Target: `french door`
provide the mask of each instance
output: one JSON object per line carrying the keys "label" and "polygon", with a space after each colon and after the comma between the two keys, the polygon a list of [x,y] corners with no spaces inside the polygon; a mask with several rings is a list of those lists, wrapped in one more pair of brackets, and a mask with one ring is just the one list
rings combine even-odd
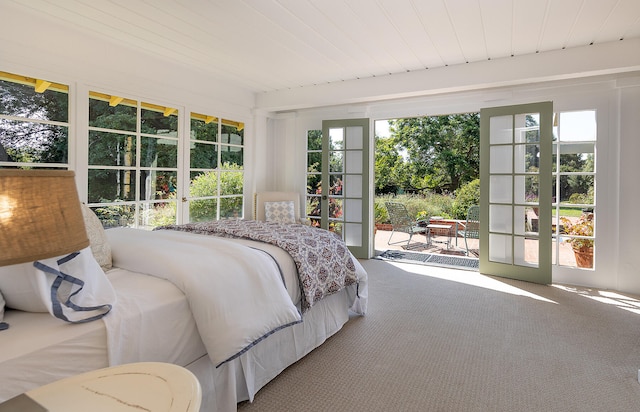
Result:
{"label": "french door", "polygon": [[551,102],[481,109],[480,156],[481,195],[480,220],[480,273],[544,284],[551,284],[552,260],[552,224],[551,220],[552,190],[552,126],[553,106]]}
{"label": "french door", "polygon": [[360,258],[369,258],[369,248],[369,119],[347,119],[345,120],[324,120],[322,126],[322,168],[320,196],[320,227],[331,230],[341,236],[355,257]]}

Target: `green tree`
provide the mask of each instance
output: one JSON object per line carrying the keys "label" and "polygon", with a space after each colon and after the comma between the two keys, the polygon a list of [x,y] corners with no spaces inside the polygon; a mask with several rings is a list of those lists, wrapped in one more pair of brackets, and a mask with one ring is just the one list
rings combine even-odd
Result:
{"label": "green tree", "polygon": [[25,118],[25,121],[4,120],[0,122],[0,153],[3,160],[40,163],[66,163],[68,154],[68,127],[50,124],[32,122],[28,119],[68,122],[68,107],[69,97],[67,91],[47,90],[42,93],[36,93],[33,86],[7,81],[0,81],[0,114]]}
{"label": "green tree", "polygon": [[408,174],[409,178],[405,185],[405,190],[415,192],[425,190],[431,190],[439,193],[446,192],[453,192],[462,185],[479,177],[479,138],[480,118],[478,113],[468,113],[439,116],[428,116],[416,118],[400,119],[390,121],[390,129],[393,137],[401,149],[406,149],[408,156]]}
{"label": "green tree", "polygon": [[[220,198],[220,217],[236,217],[236,214],[241,213],[243,205],[243,173],[238,172],[243,169],[238,165],[228,163],[224,163],[222,167],[225,171],[220,173],[220,195],[226,195],[239,194],[239,196],[224,198]],[[190,190],[190,196],[196,198],[200,197],[215,196],[218,194],[218,171],[213,170],[198,175],[191,181]],[[190,217],[190,221],[195,222],[216,219],[217,200],[213,199],[207,199],[205,200],[196,200],[192,201],[189,209]]]}
{"label": "green tree", "polygon": [[[307,172],[309,173],[307,176],[307,193],[319,193],[321,183],[322,161],[322,152],[314,152],[308,153],[307,166]],[[307,146],[308,150],[322,150],[322,130],[309,130],[307,138]]]}
{"label": "green tree", "polygon": [[[191,143],[190,156],[190,164],[192,168],[216,168],[218,155],[217,152],[217,145],[200,143],[195,142]],[[191,119],[191,138],[198,141],[207,142],[217,142],[218,136],[218,122],[213,122],[207,123],[201,120]]]}
{"label": "green tree", "polygon": [[397,147],[394,139],[390,138],[386,138],[376,137],[375,142],[375,191],[376,195],[391,193],[396,194],[400,191],[403,182],[406,181],[406,166],[404,160]]}
{"label": "green tree", "polygon": [[[559,179],[561,197],[563,202],[578,203],[593,203],[593,176],[585,175],[564,175]],[[560,172],[589,172],[594,170],[594,158],[593,154],[584,155],[572,153],[574,154],[561,154]]]}
{"label": "green tree", "polygon": [[480,204],[480,179],[476,179],[460,187],[455,193],[455,199],[452,206],[452,214],[455,219],[466,219],[467,212],[470,206]]}

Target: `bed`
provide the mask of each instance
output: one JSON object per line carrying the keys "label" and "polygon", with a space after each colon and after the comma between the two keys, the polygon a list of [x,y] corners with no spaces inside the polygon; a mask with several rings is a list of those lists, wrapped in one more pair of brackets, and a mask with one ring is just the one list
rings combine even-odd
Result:
{"label": "bed", "polygon": [[[341,329],[351,316],[365,314],[367,302],[367,275],[358,261],[352,258],[357,281],[317,299],[306,295],[305,289],[300,287],[298,264],[291,254],[275,244],[218,233],[213,236],[168,227],[163,230],[150,231],[126,228],[104,230],[102,248],[110,248],[112,266],[104,272],[117,298],[110,313],[97,321],[75,324],[64,322],[44,312],[6,309],[3,320],[11,326],[0,333],[0,401],[61,378],[108,366],[137,361],[155,361],[175,363],[192,371],[199,379],[203,390],[202,411],[235,411],[238,402],[252,399],[258,391],[287,367],[303,357]],[[225,320],[231,326],[208,330],[202,317],[212,306],[225,304],[225,299],[241,299],[222,289],[225,282],[255,282],[238,276],[244,270],[275,278],[286,297],[276,312],[276,320],[269,319],[265,330],[257,320],[263,315],[249,308],[246,321]],[[208,270],[218,274],[189,280],[174,276],[174,272],[204,272]],[[219,282],[219,276],[223,283],[214,283],[211,289],[221,289],[222,293],[213,298],[205,294],[198,282]],[[223,349],[228,343],[219,339],[228,332],[236,342],[230,349]],[[248,291],[248,299],[259,300],[260,296]],[[243,337],[235,331],[249,329],[248,337]],[[0,292],[4,293],[1,281]]]}

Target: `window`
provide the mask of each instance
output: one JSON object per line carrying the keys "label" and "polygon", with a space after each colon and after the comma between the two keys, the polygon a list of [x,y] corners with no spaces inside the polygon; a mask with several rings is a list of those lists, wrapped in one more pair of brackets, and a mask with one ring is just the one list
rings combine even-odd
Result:
{"label": "window", "polygon": [[243,218],[244,147],[244,127],[243,123],[191,112],[189,150],[190,154],[189,221],[194,222],[227,218]]}
{"label": "window", "polygon": [[26,77],[0,71],[0,167],[57,168],[68,169],[69,145],[69,125],[68,121],[69,103],[68,86],[40,79]]}
{"label": "window", "polygon": [[593,259],[595,247],[595,222],[596,210],[595,199],[596,177],[596,112],[592,110],[585,111],[562,112],[554,116],[553,172],[554,180],[554,234],[557,241],[554,244],[554,263],[563,266],[593,268]]}
{"label": "window", "polygon": [[178,131],[178,113],[177,109],[90,91],[89,105],[88,168],[88,202],[106,227],[119,226],[153,227],[176,222],[177,197]]}
{"label": "window", "polygon": [[[88,205],[96,212],[105,227],[126,226],[149,228],[178,222],[243,217],[244,167],[244,123],[237,121],[192,113],[190,126],[183,125],[177,108],[91,91],[88,100],[88,135],[79,137],[87,140]],[[69,168],[69,86],[58,83],[4,72],[0,72],[0,168]],[[186,201],[188,195],[192,198],[187,211],[182,209],[178,219],[178,199]],[[186,143],[181,135],[186,129],[190,137]],[[178,166],[186,165],[179,173]]]}

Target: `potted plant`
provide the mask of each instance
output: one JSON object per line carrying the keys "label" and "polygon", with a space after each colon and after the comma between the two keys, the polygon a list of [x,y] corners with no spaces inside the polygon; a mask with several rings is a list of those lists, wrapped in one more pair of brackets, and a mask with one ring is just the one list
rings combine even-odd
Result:
{"label": "potted plant", "polygon": [[429,223],[428,218],[429,220],[429,216],[427,212],[428,211],[422,211],[418,212],[416,216],[416,222],[417,220],[419,226],[424,227],[426,227]]}
{"label": "potted plant", "polygon": [[[582,214],[576,222],[571,222],[567,217],[561,217],[560,220],[563,227],[563,233],[568,235],[592,237],[594,233],[594,213],[587,212]],[[584,268],[593,268],[593,250],[594,240],[590,238],[575,237],[564,240],[568,243],[570,243],[574,252],[577,266]]]}
{"label": "potted plant", "polygon": [[388,212],[386,208],[382,202],[377,202],[377,200],[374,204],[374,219],[375,223],[374,228],[376,230],[392,230],[392,226],[389,222],[389,217]]}

